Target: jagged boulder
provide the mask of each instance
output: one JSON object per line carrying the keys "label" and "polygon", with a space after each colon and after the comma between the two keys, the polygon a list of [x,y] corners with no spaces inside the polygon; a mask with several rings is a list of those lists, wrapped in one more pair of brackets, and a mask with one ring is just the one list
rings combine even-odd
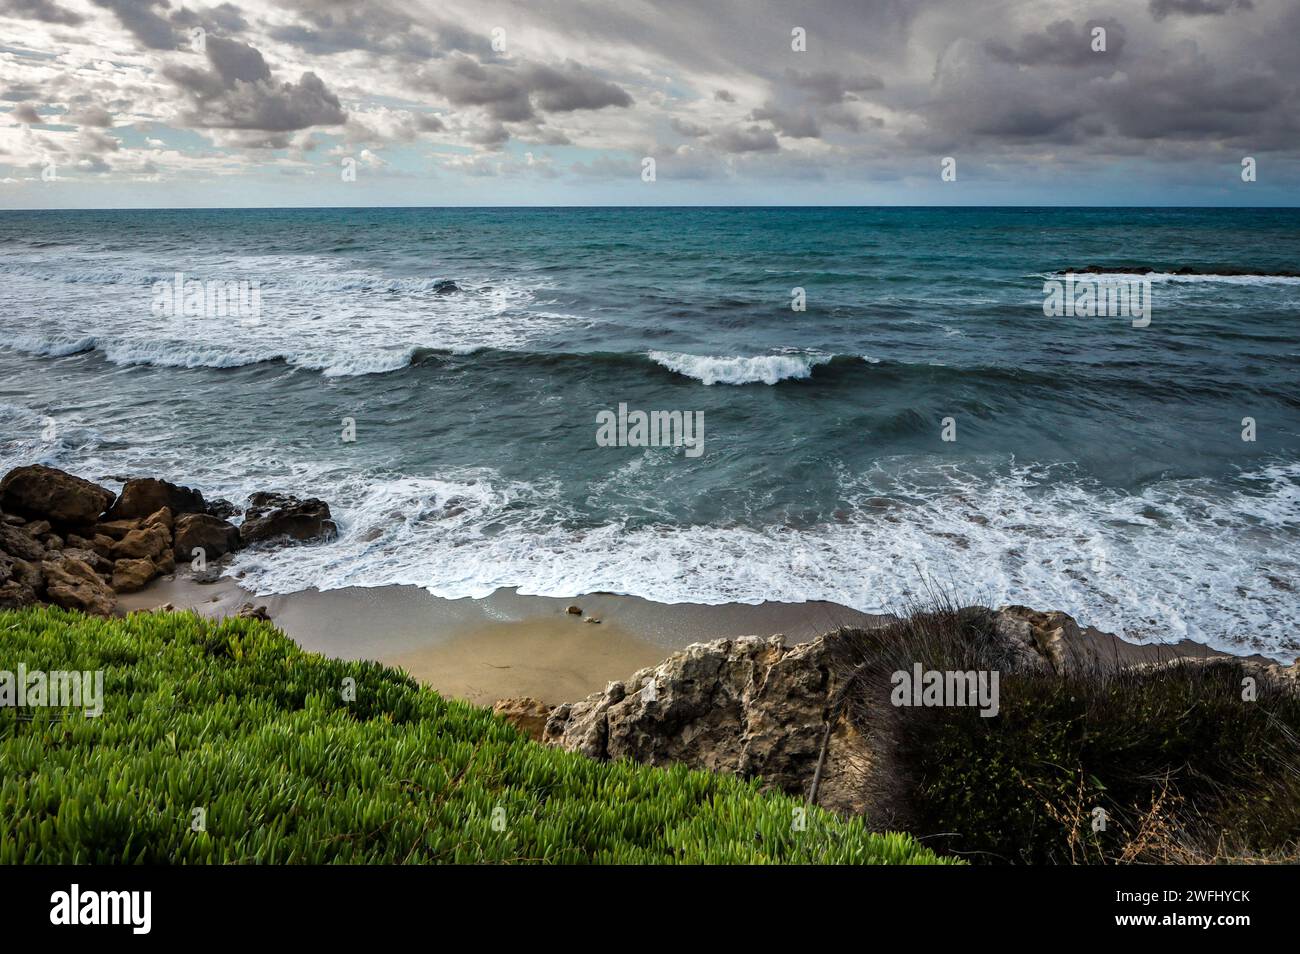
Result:
{"label": "jagged boulder", "polygon": [[119,559],[113,564],[111,586],[118,593],[127,593],[139,590],[159,574],[158,567],[150,558],[141,558],[137,559]]}
{"label": "jagged boulder", "polygon": [[0,551],[25,560],[43,560],[46,550],[45,545],[38,539],[29,533],[25,527],[8,524],[0,524]]}
{"label": "jagged boulder", "polygon": [[327,503],[316,498],[301,499],[289,494],[265,492],[251,494],[240,531],[242,542],[247,545],[276,540],[290,540],[300,542],[315,542],[333,539],[338,532]]}
{"label": "jagged boulder", "polygon": [[83,526],[91,524],[113,504],[115,495],[110,491],[91,482],[57,469],[38,464],[18,467],[8,472],[0,482],[0,508],[9,513],[37,519],[44,519],[58,525]]}
{"label": "jagged boulder", "polygon": [[[626,758],[649,764],[683,763],[692,767],[762,779],[790,794],[808,796],[820,763],[817,803],[837,811],[860,814],[878,796],[871,772],[884,756],[859,719],[848,717],[837,694],[854,676],[844,663],[847,645],[864,634],[886,646],[893,641],[892,623],[884,621],[869,630],[838,631],[795,646],[786,646],[783,637],[746,637],[695,644],[583,700],[554,707],[542,734],[545,742],[598,759]],[[1057,671],[1081,641],[1079,627],[1070,616],[1014,606],[995,611],[977,606],[955,612],[953,621],[993,640],[985,651],[1008,666]]]}
{"label": "jagged boulder", "polygon": [[207,560],[217,559],[238,549],[241,541],[240,529],[225,520],[205,514],[183,514],[176,519],[173,531],[174,537],[174,551],[176,562],[191,561],[194,548],[201,548]]}
{"label": "jagged boulder", "polygon": [[1041,612],[1022,605],[1002,606],[993,616],[997,634],[1016,650],[1019,661],[1036,666],[1049,665],[1059,672],[1083,650],[1080,628],[1072,617],[1060,611]]}
{"label": "jagged boulder", "polygon": [[15,608],[35,603],[38,598],[38,592],[43,586],[44,581],[39,566],[17,557],[0,551],[0,608]]}
{"label": "jagged boulder", "polygon": [[115,560],[148,558],[157,561],[165,554],[170,554],[172,550],[171,536],[164,525],[159,524],[132,530],[113,546],[112,555]]}
{"label": "jagged boulder", "polygon": [[171,514],[194,513],[206,513],[207,507],[201,492],[156,478],[134,478],[125,482],[117,501],[108,512],[107,519],[112,521],[147,517],[166,508]]}
{"label": "jagged boulder", "polygon": [[494,713],[514,725],[535,741],[543,741],[547,720],[553,708],[532,697],[518,697],[499,700],[493,706]]}
{"label": "jagged boulder", "polygon": [[[544,741],[598,759],[628,758],[655,766],[683,762],[693,767],[762,779],[788,793],[806,795],[821,754],[833,684],[824,637],[788,648],[780,635],[764,639],[752,636],[695,644],[579,702],[560,705],[548,716]],[[841,724],[828,742],[819,802],[842,810],[855,811],[855,767],[868,758],[855,734]]]}
{"label": "jagged boulder", "polygon": [[45,596],[48,601],[63,607],[78,610],[90,614],[110,616],[116,605],[116,594],[95,572],[88,564],[74,558],[47,560],[41,566],[46,583]]}

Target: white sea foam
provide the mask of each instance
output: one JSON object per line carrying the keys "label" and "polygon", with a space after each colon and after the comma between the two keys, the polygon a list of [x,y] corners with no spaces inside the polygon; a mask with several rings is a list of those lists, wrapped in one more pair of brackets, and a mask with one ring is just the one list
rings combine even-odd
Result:
{"label": "white sea foam", "polygon": [[[416,351],[427,348],[465,354],[481,348],[522,349],[540,337],[586,321],[573,315],[532,310],[536,291],[547,286],[535,281],[457,279],[458,291],[440,295],[438,278],[390,278],[359,271],[330,271],[327,264],[305,259],[291,268],[278,259],[270,264],[254,257],[229,266],[194,267],[192,275],[261,280],[261,318],[255,325],[217,318],[154,315],[150,281],[172,281],[172,274],[98,267],[69,268],[66,273],[29,266],[0,268],[0,278],[9,281],[16,298],[31,301],[31,313],[0,318],[0,346],[46,357],[60,357],[95,349],[113,364],[185,368],[230,368],[275,360],[331,376],[367,375],[397,370],[409,364]],[[72,290],[53,290],[50,283],[72,279]]]}
{"label": "white sea foam", "polygon": [[[1212,283],[1250,286],[1257,285],[1300,285],[1300,276],[1276,275],[1262,275],[1192,274],[1183,274],[1155,272],[1143,273],[1099,273],[1077,272],[1073,274],[1075,279],[1102,283],[1111,282],[1127,282],[1149,280],[1155,283]],[[1061,279],[1064,274],[1044,274],[1045,279]]]}
{"label": "white sea foam", "polygon": [[658,351],[650,351],[647,356],[656,363],[674,372],[699,381],[706,385],[720,384],[739,385],[758,383],[773,385],[788,379],[804,379],[810,376],[814,367],[832,361],[833,355],[816,353],[749,356],[704,356]]}
{"label": "white sea foam", "polygon": [[1229,650],[1295,655],[1300,609],[1288,582],[1300,579],[1300,464],[1266,467],[1229,495],[1205,481],[1167,481],[1136,495],[1050,478],[1046,472],[1020,469],[996,480],[944,466],[893,481],[891,505],[863,483],[848,520],[797,531],[783,527],[643,526],[630,529],[619,521],[583,528],[561,502],[559,487],[505,481],[486,469],[434,478],[398,478],[337,488],[342,535],[333,545],[242,555],[236,565],[246,584],[265,592],[391,584],[419,585],[438,597],[481,597],[501,587],[518,587],[522,593],[566,597],[593,591],[620,592],[659,601],[704,603],[827,600],[872,613],[895,610],[922,594],[926,580],[940,584],[964,601],[998,604],[1015,602],[1068,611],[1084,623],[1134,637],[1170,642],[1189,637]]}

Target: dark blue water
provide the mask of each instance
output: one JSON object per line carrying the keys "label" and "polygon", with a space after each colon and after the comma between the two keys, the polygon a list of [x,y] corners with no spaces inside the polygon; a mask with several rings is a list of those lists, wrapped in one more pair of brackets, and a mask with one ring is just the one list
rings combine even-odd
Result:
{"label": "dark blue water", "polygon": [[[161,472],[233,500],[255,488],[315,492],[334,503],[345,530],[336,545],[273,555],[246,554],[236,566],[264,590],[412,582],[444,596],[482,595],[501,585],[562,596],[601,588],[664,600],[831,599],[866,610],[891,609],[930,579],[972,600],[1026,602],[1133,635],[1295,653],[1300,575],[1300,278],[1300,214],[1295,210],[777,209],[312,210],[0,213],[2,463],[39,459],[92,477]],[[1044,280],[1091,264],[1150,269],[1150,325],[1136,328],[1127,317],[1046,317]],[[598,446],[595,416],[622,403],[633,409],[703,412],[705,450]],[[257,316],[159,314],[154,283],[186,280],[259,283]],[[343,418],[355,420],[357,441],[340,440]],[[793,288],[806,290],[806,311],[791,310]]]}

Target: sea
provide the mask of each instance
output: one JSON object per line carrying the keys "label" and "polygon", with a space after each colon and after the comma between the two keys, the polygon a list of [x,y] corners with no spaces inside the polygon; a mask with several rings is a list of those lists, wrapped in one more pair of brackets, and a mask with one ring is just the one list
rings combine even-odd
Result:
{"label": "sea", "polygon": [[[41,461],[117,488],[126,476],[162,476],[239,504],[252,490],[281,490],[328,500],[341,530],[331,544],[241,553],[227,570],[259,593],[410,583],[444,598],[483,597],[501,587],[560,597],[605,590],[666,602],[830,601],[868,612],[892,612],[932,598],[1064,610],[1086,625],[1148,641],[1199,640],[1219,648],[1294,658],[1300,635],[1300,209],[690,207],[686,208],[422,208],[0,212],[0,468]],[[1048,313],[1046,289],[1072,271],[1082,283],[1123,283],[1148,295],[1146,316]],[[600,421],[622,412],[676,412],[701,426],[698,454],[670,441],[598,440]]]}

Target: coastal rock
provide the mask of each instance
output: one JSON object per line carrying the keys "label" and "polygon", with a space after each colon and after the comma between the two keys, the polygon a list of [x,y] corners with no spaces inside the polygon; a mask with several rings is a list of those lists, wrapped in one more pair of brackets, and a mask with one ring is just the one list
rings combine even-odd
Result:
{"label": "coastal rock", "polygon": [[35,604],[38,600],[36,591],[13,579],[0,583],[0,609],[14,609]]}
{"label": "coastal rock", "polygon": [[583,611],[578,605],[569,605],[566,610],[566,614],[581,616],[583,615]]}
{"label": "coastal rock", "polygon": [[137,519],[128,520],[102,521],[95,526],[96,536],[106,536],[112,541],[119,541],[133,530],[139,529],[143,520]]}
{"label": "coastal rock", "polygon": [[113,546],[112,555],[115,560],[145,558],[156,561],[160,560],[164,553],[170,553],[172,549],[171,536],[164,525],[154,525],[130,531]]}
{"label": "coastal rock", "polygon": [[107,513],[107,520],[116,520],[147,517],[166,508],[171,514],[192,513],[205,513],[207,508],[202,495],[199,491],[154,478],[133,478],[125,483],[117,501]]}
{"label": "coastal rock", "polygon": [[994,615],[994,623],[997,632],[1008,644],[1016,649],[1018,660],[1037,667],[1047,665],[1059,672],[1064,669],[1068,653],[1072,655],[1080,643],[1080,629],[1073,618],[1062,612],[1041,612],[1022,605],[1010,605],[999,608]]}
{"label": "coastal rock", "polygon": [[[57,557],[64,560],[75,559],[85,563],[89,566],[101,577],[109,576],[113,571],[113,561],[102,556],[94,551],[70,547],[57,551]],[[56,554],[51,552],[47,557],[54,558]]]}
{"label": "coastal rock", "polygon": [[12,556],[27,560],[40,560],[44,558],[45,548],[41,542],[26,532],[25,528],[6,524],[0,524],[0,550]]}
{"label": "coastal rock", "polygon": [[45,561],[41,566],[46,582],[45,596],[49,601],[66,608],[79,610],[86,613],[105,616],[111,615],[116,605],[116,595],[108,585],[104,583],[89,565],[77,559],[64,559],[56,561]]}
{"label": "coastal rock", "polygon": [[259,620],[266,621],[270,620],[268,609],[266,605],[255,605],[252,603],[243,603],[237,613],[238,618]]}
{"label": "coastal rock", "polygon": [[18,608],[36,603],[44,586],[44,576],[38,564],[20,558],[0,551],[0,609]]}
{"label": "coastal rock", "polygon": [[289,494],[260,492],[251,495],[240,532],[242,541],[246,545],[281,539],[287,539],[299,542],[314,542],[332,540],[337,535],[337,527],[331,516],[329,505],[318,498],[301,499]]}
{"label": "coastal rock", "polygon": [[0,585],[14,583],[37,594],[44,586],[44,576],[39,563],[26,560],[0,551]]}
{"label": "coastal rock", "polygon": [[173,532],[174,540],[174,554],[177,562],[191,561],[194,548],[202,548],[206,560],[217,559],[238,549],[241,538],[239,529],[229,522],[207,514],[184,514],[176,518]]}
{"label": "coastal rock", "polygon": [[115,542],[112,538],[96,532],[92,537],[88,538],[74,534],[69,534],[66,541],[67,547],[85,550],[90,550],[106,558],[110,558],[113,546]]}
{"label": "coastal rock", "polygon": [[532,697],[518,697],[499,700],[493,705],[493,712],[518,728],[535,741],[542,741],[548,718],[553,708]]}
{"label": "coastal rock", "polygon": [[222,498],[218,498],[207,502],[207,514],[222,520],[227,520],[241,511],[231,502]]}
{"label": "coastal rock", "polygon": [[109,490],[60,470],[40,465],[27,465],[10,470],[0,482],[0,505],[6,512],[49,521],[55,524],[78,526],[89,525],[114,503],[114,494]]}
{"label": "coastal rock", "polygon": [[[546,722],[544,741],[603,761],[624,758],[656,766],[677,763],[764,781],[791,794],[806,795],[820,756],[833,682],[824,637],[792,647],[785,646],[783,637],[747,637],[694,644],[659,663],[578,702],[557,706]],[[838,726],[829,739],[818,803],[843,811],[859,810],[855,781],[858,766],[867,761],[862,740],[846,725]]]}
{"label": "coastal rock", "polygon": [[[788,648],[782,637],[746,637],[695,644],[583,700],[554,707],[546,722],[544,742],[602,760],[625,758],[652,765],[680,764],[762,780],[790,794],[807,797],[821,762],[816,803],[836,811],[859,815],[880,796],[881,784],[872,767],[887,762],[876,738],[840,705],[839,687],[854,677],[855,666],[844,664],[853,644],[892,643],[891,627],[899,624],[886,620],[867,630],[840,630]],[[994,611],[980,606],[954,611],[954,618],[994,641],[986,650],[1010,666],[1059,671],[1081,643],[1079,626],[1065,613],[1042,613],[1019,605]]]}
{"label": "coastal rock", "polygon": [[159,574],[159,570],[155,563],[146,557],[138,559],[119,559],[113,565],[111,587],[118,593],[127,593],[139,590]]}

